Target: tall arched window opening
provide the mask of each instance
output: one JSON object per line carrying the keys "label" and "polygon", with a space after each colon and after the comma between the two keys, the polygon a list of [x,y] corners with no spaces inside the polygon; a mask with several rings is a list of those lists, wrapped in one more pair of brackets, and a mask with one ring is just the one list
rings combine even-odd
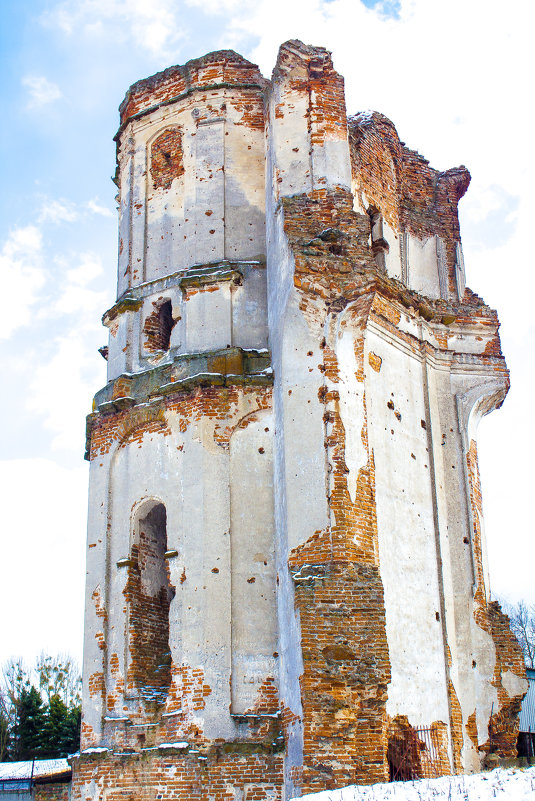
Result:
{"label": "tall arched window opening", "polygon": [[166,510],[163,504],[149,501],[139,510],[134,527],[126,595],[129,606],[129,646],[130,656],[128,676],[129,684],[147,701],[163,703],[167,696],[171,681],[171,655],[169,643],[169,613],[170,603],[175,594],[175,588],[171,585],[168,562],[165,557],[167,546]]}

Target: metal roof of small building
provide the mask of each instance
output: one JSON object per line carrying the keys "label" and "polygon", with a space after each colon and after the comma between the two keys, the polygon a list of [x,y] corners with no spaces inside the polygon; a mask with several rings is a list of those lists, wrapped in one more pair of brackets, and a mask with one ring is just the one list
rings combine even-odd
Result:
{"label": "metal roof of small building", "polygon": [[522,702],[521,710],[519,718],[519,732],[535,732],[535,669],[527,668],[526,670],[528,682],[528,690]]}
{"label": "metal roof of small building", "polygon": [[32,778],[37,779],[51,778],[55,776],[59,777],[71,773],[71,768],[66,758],[56,759],[13,762],[0,762],[0,781],[28,779]]}

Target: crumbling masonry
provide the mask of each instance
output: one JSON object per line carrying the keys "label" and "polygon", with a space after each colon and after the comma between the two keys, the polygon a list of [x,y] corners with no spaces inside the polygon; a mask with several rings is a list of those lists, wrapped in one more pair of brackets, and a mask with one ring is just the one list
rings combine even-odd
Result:
{"label": "crumbling masonry", "polygon": [[108,383],[97,393],[87,427],[88,457],[91,461],[82,746],[74,762],[73,796],[81,801],[143,799],[273,800],[349,784],[387,780],[405,733],[426,727],[433,736],[434,763],[442,773],[477,770],[489,749],[503,756],[514,754],[519,706],[526,687],[521,653],[498,606],[489,600],[476,446],[477,421],[503,402],[510,380],[500,346],[497,314],[466,286],[457,210],[471,178],[464,166],[440,173],[401,142],[392,123],[378,112],[346,117],[343,79],[334,71],[329,52],[291,40],[282,46],[271,82],[264,79],[256,66],[232,51],[215,52],[133,84],[122,103],[117,141],[119,222],[118,300],[102,319],[109,330]]}

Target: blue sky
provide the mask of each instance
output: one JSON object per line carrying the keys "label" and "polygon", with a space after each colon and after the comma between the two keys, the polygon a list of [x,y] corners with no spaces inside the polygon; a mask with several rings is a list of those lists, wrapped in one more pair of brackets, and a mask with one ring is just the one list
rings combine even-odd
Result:
{"label": "blue sky", "polygon": [[0,351],[2,362],[0,481],[4,514],[0,568],[0,606],[3,610],[0,662],[17,653],[29,659],[42,649],[81,654],[87,471],[83,458],[84,419],[95,391],[105,383],[105,364],[96,349],[107,340],[99,317],[115,300],[116,220],[113,182],[118,106],[131,82],[169,66],[223,47],[232,47],[258,63],[268,78],[280,43],[291,37],[331,48],[336,68],[345,76],[348,112],[374,108],[390,117],[409,146],[422,152],[439,170],[465,163],[473,174],[472,184],[460,207],[468,285],[501,313],[503,346],[512,374],[512,390],[502,409],[483,421],[480,428],[480,457],[493,592],[515,599],[525,597],[535,604],[533,516],[531,512],[534,435],[531,422],[535,328],[529,302],[535,291],[535,273],[531,247],[533,167],[530,139],[534,125],[530,84],[532,48],[528,26],[519,24],[525,12],[524,0],[494,5],[482,0],[292,0],[7,0],[3,0],[0,33],[3,123],[1,128],[0,261],[4,306],[0,322]]}

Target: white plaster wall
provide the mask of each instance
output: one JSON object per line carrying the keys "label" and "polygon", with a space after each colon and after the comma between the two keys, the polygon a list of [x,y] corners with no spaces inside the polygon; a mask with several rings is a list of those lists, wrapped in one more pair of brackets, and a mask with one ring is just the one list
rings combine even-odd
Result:
{"label": "white plaster wall", "polygon": [[231,297],[232,289],[229,282],[219,284],[213,292],[214,287],[205,288],[189,296],[184,305],[186,317],[186,351],[191,352],[203,352],[232,345],[232,301]]}
{"label": "white plaster wall", "polygon": [[[132,522],[141,503],[153,498],[166,506],[168,549],[176,549],[179,555],[169,559],[171,583],[177,591],[170,608],[170,642],[174,665],[203,669],[205,682],[211,688],[204,711],[193,711],[186,694],[182,711],[210,737],[233,738],[236,728],[230,716],[232,663],[235,667],[234,697],[237,712],[253,705],[266,675],[276,677],[277,626],[276,621],[271,448],[274,428],[269,412],[261,413],[233,435],[230,451],[214,441],[215,419],[202,418],[180,432],[180,417],[170,412],[166,415],[169,432],[156,431],[144,434],[141,441],[133,440],[92,462],[90,505],[86,633],[85,720],[100,731],[101,699],[89,699],[87,671],[96,672],[103,669],[103,653],[94,634],[101,629],[106,638],[108,667],[106,681],[108,694],[116,695],[114,707],[109,704],[104,714],[112,717],[135,716],[141,709],[136,691],[128,698],[117,692],[117,676],[125,678],[129,661],[127,605],[124,593],[129,569],[116,564],[130,555],[132,540]],[[105,630],[90,596],[99,583],[109,622]],[[230,412],[235,424],[255,406],[254,399],[247,399]],[[118,670],[109,668],[111,657],[118,660]]]}
{"label": "white plaster wall", "polygon": [[[130,554],[133,514],[139,503],[148,498],[155,498],[166,506],[168,548],[178,550],[178,556],[169,561],[171,582],[177,590],[170,609],[170,642],[174,664],[202,668],[213,693],[206,698],[206,711],[194,714],[202,728],[212,725],[228,734],[230,725],[222,711],[229,707],[230,647],[230,531],[228,488],[228,457],[221,448],[207,450],[200,441],[199,434],[190,428],[182,434],[178,430],[178,419],[169,418],[175,433],[165,437],[159,432],[144,435],[141,446],[136,441],[116,451],[111,472],[111,519],[109,552],[108,655],[118,654],[120,672],[125,677],[128,666],[127,608],[124,593],[128,574],[126,567],[117,567],[117,562]],[[119,702],[118,714],[138,709],[134,693],[133,701]],[[108,689],[115,687],[113,677],[108,674]]]}
{"label": "white plaster wall", "polygon": [[401,281],[402,279],[402,270],[400,244],[400,235],[393,229],[389,225],[386,220],[383,220],[383,231],[384,237],[389,245],[389,251],[385,254],[386,270],[388,275]]}
{"label": "white plaster wall", "polygon": [[[142,184],[146,191],[146,228],[143,233],[145,237],[143,281],[150,280],[174,272],[194,259],[195,228],[194,207],[195,179],[195,142],[193,121],[188,109],[176,112],[167,122],[163,119],[140,129],[139,134],[140,146],[144,148],[147,165],[147,173]],[[184,174],[174,179],[170,187],[167,191],[162,187],[154,188],[150,172],[150,151],[153,141],[164,131],[176,127],[181,128],[182,138]]]}
{"label": "white plaster wall", "polygon": [[97,613],[105,610],[107,601],[106,590],[108,531],[107,533],[107,517],[109,496],[107,489],[107,479],[109,463],[109,456],[96,458],[90,465],[86,562],[83,685],[82,691],[83,701],[83,723],[92,729],[90,745],[98,744],[102,732],[103,700],[99,693],[90,693],[91,678],[97,674],[105,675],[104,652],[100,646],[106,633],[103,618]]}
{"label": "white plaster wall", "polygon": [[145,239],[147,208],[146,198],[147,154],[144,143],[133,133],[133,146],[132,165],[130,174],[131,182],[131,222],[129,247],[130,251],[130,265],[132,286],[146,280],[145,249]]}
{"label": "white plaster wall", "polygon": [[361,335],[360,331],[355,333],[351,324],[351,307],[343,314],[339,316],[336,322],[337,329],[335,347],[339,369],[339,381],[331,387],[339,392],[340,402],[340,414],[345,434],[345,451],[344,460],[348,470],[347,479],[347,484],[351,502],[355,504],[358,477],[360,469],[366,466],[368,459],[368,453],[362,441],[362,433],[365,423],[365,394],[363,382],[357,380],[356,373],[359,368],[355,353],[355,337]]}
{"label": "white plaster wall", "polygon": [[126,312],[114,318],[108,326],[109,330],[108,343],[107,377],[109,381],[125,372],[129,369],[129,356],[132,326],[132,312]]}
{"label": "white plaster wall", "polygon": [[195,263],[202,264],[223,260],[225,252],[225,123],[223,118],[199,122],[195,136],[195,164],[196,170],[195,193]]}
{"label": "white plaster wall", "polygon": [[268,343],[267,279],[265,264],[258,263],[249,265],[242,264],[240,268],[244,274],[243,285],[233,288],[232,295],[232,344],[239,347],[261,349],[267,347]]}
{"label": "white plaster wall", "polygon": [[118,298],[130,286],[131,276],[129,268],[130,264],[130,237],[131,225],[132,195],[133,145],[134,141],[131,132],[131,125],[128,125],[123,134],[118,154],[119,199],[118,212],[119,217],[118,246],[118,271],[117,294]]}
{"label": "white plaster wall", "polygon": [[[426,430],[421,425],[427,421],[423,393],[422,366],[418,358],[374,332],[368,331],[366,340],[366,397],[370,444],[373,449],[377,479],[376,496],[380,568],[385,594],[386,626],[392,673],[392,679],[388,689],[387,713],[392,716],[407,715],[412,725],[429,725],[436,720],[449,721],[446,686],[436,547]],[[380,373],[373,370],[367,360],[369,350],[382,358]]]}
{"label": "white plaster wall", "polygon": [[351,185],[351,171],[349,149],[347,136],[336,137],[331,134],[326,134],[322,146],[314,142],[312,152],[313,188],[319,188],[326,185],[334,187],[339,186],[349,189]]}
{"label": "white plaster wall", "polygon": [[[498,708],[497,690],[493,685],[496,651],[491,635],[478,626],[474,617],[476,605],[472,598],[476,580],[472,550],[472,510],[470,505],[466,453],[471,441],[476,439],[478,423],[482,415],[499,403],[505,390],[504,382],[492,373],[487,373],[467,356],[463,365],[455,365],[450,379],[449,398],[451,426],[454,430],[453,436],[447,433],[444,454],[445,471],[450,477],[446,484],[447,501],[452,509],[458,508],[457,514],[450,514],[450,536],[455,597],[454,604],[456,623],[456,639],[452,643],[452,675],[465,721],[475,710],[479,744],[488,740],[488,722],[494,704],[494,713]],[[463,749],[463,755],[467,769],[479,770],[479,756],[466,737]],[[481,589],[488,598],[489,589],[486,559],[486,544],[483,536],[481,545],[483,560],[485,586]],[[464,508],[459,502],[459,489],[464,497]],[[465,349],[470,349],[470,341],[464,340]],[[445,412],[442,419],[447,423]]]}
{"label": "white plaster wall", "polygon": [[259,698],[259,692],[267,676],[276,679],[278,671],[277,657],[276,575],[274,544],[273,471],[273,414],[267,411],[257,415],[243,428],[236,429],[231,438],[230,449],[231,567],[232,593],[232,713],[239,714],[254,710]]}
{"label": "white plaster wall", "polygon": [[240,124],[240,116],[231,103],[227,103],[227,116],[229,120],[226,126],[225,137],[225,258],[231,260],[242,259],[246,260],[265,259],[265,154],[264,131]]}
{"label": "white plaster wall", "polygon": [[279,342],[275,341],[274,331],[271,342],[272,351],[277,350],[280,361],[274,365],[275,381],[280,381],[281,423],[285,430],[284,480],[286,484],[286,510],[287,544],[289,551],[303,543],[317,531],[327,527],[329,520],[328,515],[323,413],[324,408],[319,399],[319,391],[323,384],[323,376],[317,367],[323,363],[320,344],[324,330],[318,328],[315,337],[298,306],[298,298],[292,293],[284,314],[284,321]]}
{"label": "white plaster wall", "polygon": [[408,233],[407,238],[407,253],[409,284],[410,288],[430,298],[440,298],[441,294],[438,270],[437,248],[436,237],[434,236],[423,239],[419,239]]}
{"label": "white plaster wall", "polygon": [[[128,125],[129,139],[122,138],[120,166],[121,187],[120,236],[123,241],[120,274],[124,273],[130,251],[134,285],[198,264],[203,264],[225,259],[252,259],[262,257],[265,252],[265,201],[264,146],[263,131],[242,123],[243,113],[223,88],[210,93],[209,98],[198,92],[174,105],[161,108]],[[150,146],[161,132],[178,126],[182,133],[184,174],[174,179],[169,189],[154,188],[150,172]],[[127,288],[126,281],[121,281],[120,292]],[[250,101],[258,103],[256,94]]]}
{"label": "white plaster wall", "polygon": [[270,119],[276,122],[270,126],[268,145],[273,150],[272,167],[272,179],[275,196],[288,196],[310,191],[312,187],[312,180],[310,158],[310,140],[307,122],[309,106],[308,96],[303,92],[299,92],[283,84],[275,84],[270,95],[269,103]]}

